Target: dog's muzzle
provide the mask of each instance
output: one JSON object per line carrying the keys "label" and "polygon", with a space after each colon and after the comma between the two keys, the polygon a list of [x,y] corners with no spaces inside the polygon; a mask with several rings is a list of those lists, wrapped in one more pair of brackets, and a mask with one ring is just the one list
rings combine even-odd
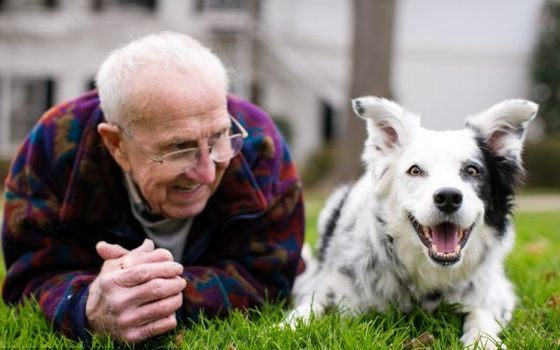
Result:
{"label": "dog's muzzle", "polygon": [[423,244],[428,248],[430,258],[437,263],[444,266],[449,266],[458,262],[461,257],[461,251],[468,239],[474,225],[466,229],[450,222],[443,222],[432,227],[421,225],[412,214],[408,214],[411,223]]}

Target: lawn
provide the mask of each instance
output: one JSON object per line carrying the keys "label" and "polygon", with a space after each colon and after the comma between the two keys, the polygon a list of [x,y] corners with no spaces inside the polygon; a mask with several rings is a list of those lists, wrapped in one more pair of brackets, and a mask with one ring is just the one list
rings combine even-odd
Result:
{"label": "lawn", "polygon": [[[392,310],[382,315],[372,312],[353,318],[343,318],[334,311],[330,311],[326,316],[294,331],[278,329],[276,325],[283,317],[285,310],[278,306],[269,305],[257,311],[236,312],[224,320],[206,320],[148,342],[141,348],[200,349],[371,349],[420,349],[419,343],[426,341],[431,349],[460,349],[461,316],[454,312],[454,305],[446,305],[430,315],[418,309],[407,315]],[[518,214],[516,220],[518,231],[517,243],[507,262],[507,273],[515,284],[519,298],[519,304],[514,314],[514,319],[502,334],[508,349],[560,349],[560,236],[560,213],[554,212]],[[32,347],[65,348],[84,348],[83,344],[72,342],[54,333],[40,313],[35,303],[29,302],[15,310],[0,302],[0,348],[28,348]],[[316,240],[315,222],[323,199],[310,197],[307,201],[308,215],[308,241],[312,242]],[[107,339],[95,338],[93,348],[117,348]],[[4,267],[0,263],[0,280],[5,275]]]}

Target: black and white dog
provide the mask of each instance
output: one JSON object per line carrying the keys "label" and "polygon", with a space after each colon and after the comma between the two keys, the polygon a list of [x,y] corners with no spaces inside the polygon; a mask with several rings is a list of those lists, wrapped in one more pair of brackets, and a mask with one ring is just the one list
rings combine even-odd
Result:
{"label": "black and white dog", "polygon": [[317,260],[309,263],[308,268],[295,282],[293,297],[296,308],[284,319],[284,325],[296,327],[298,318],[306,322],[312,314],[320,315],[326,307],[336,305],[351,313],[361,312],[371,308],[382,312],[391,304],[406,312],[410,309],[413,301],[432,311],[442,301],[461,304],[466,314],[461,341],[467,346],[477,342],[487,349],[494,349],[499,343],[498,334],[511,317],[516,298],[512,286],[504,274],[503,262],[514,241],[514,231],[511,220],[514,192],[523,175],[521,155],[526,126],[536,114],[538,106],[530,101],[510,100],[502,102],[479,114],[468,118],[465,129],[456,131],[432,131],[420,127],[420,117],[405,110],[394,102],[377,97],[362,97],[352,101],[356,114],[366,120],[368,135],[362,157],[368,169],[356,184],[338,189],[328,200],[319,218],[320,239]]}

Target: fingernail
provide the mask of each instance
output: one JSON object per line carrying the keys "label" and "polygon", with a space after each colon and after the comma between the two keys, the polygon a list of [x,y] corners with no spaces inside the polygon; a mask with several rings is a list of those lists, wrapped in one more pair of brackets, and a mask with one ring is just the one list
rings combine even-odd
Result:
{"label": "fingernail", "polygon": [[174,271],[178,274],[181,274],[182,273],[184,269],[183,265],[175,262],[173,263],[173,267]]}

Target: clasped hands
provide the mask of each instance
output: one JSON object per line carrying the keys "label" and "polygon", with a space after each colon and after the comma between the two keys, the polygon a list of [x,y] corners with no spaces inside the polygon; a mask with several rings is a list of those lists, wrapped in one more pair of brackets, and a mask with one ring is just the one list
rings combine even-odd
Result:
{"label": "clasped hands", "polygon": [[86,316],[88,329],[95,334],[106,334],[116,341],[132,343],[139,343],[147,339],[174,329],[178,323],[174,312],[182,306],[183,298],[182,292],[186,285],[186,280],[182,278],[183,266],[173,261],[173,257],[169,251],[164,249],[154,249],[154,242],[147,239],[140,246],[133,250],[128,250],[119,245],[100,242],[96,245],[97,252],[105,260],[99,274],[89,287],[89,293],[86,304]]}

